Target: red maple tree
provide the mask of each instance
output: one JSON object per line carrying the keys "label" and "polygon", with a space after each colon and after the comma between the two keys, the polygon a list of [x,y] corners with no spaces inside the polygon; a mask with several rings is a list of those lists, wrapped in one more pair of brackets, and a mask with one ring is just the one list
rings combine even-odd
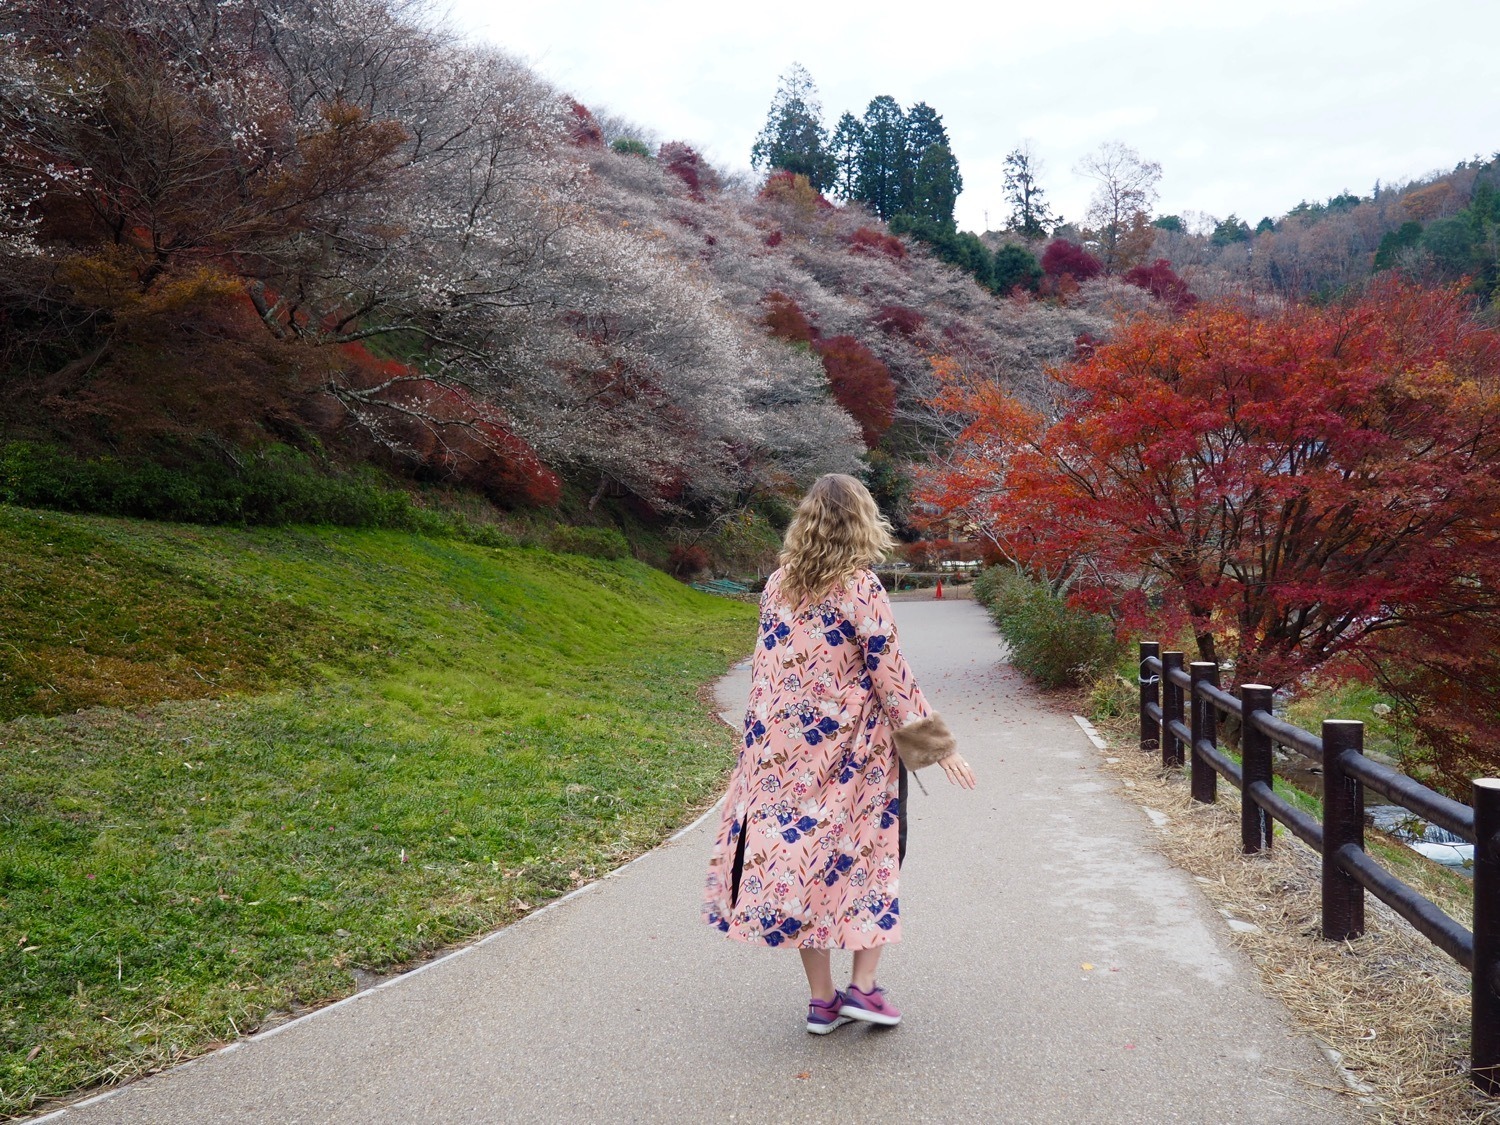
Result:
{"label": "red maple tree", "polygon": [[870,349],[852,336],[840,335],[813,341],[813,347],[821,357],[834,398],[859,424],[865,445],[872,448],[892,423],[895,403],[895,386],[890,370]]}
{"label": "red maple tree", "polygon": [[1158,258],[1149,266],[1139,264],[1122,275],[1125,282],[1147,290],[1151,295],[1179,312],[1185,311],[1197,304],[1197,298],[1186,283],[1173,269],[1169,260],[1164,258]]}
{"label": "red maple tree", "polygon": [[1206,303],[1180,317],[1148,316],[1121,324],[1113,337],[1055,372],[1055,397],[1041,410],[940,365],[947,387],[938,403],[969,418],[951,458],[925,481],[925,499],[976,524],[1002,554],[1069,586],[1080,601],[1114,611],[1124,627],[1190,625],[1202,659],[1234,658],[1236,680],[1285,685],[1339,654],[1369,654],[1392,631],[1479,619],[1496,609],[1500,567],[1500,334],[1475,324],[1459,290],[1425,290],[1392,279],[1337,307],[1259,307],[1246,303]]}
{"label": "red maple tree", "polygon": [[1046,276],[1053,279],[1069,277],[1078,282],[1090,280],[1103,272],[1103,264],[1081,246],[1065,239],[1055,239],[1044,249],[1040,262],[1041,268]]}

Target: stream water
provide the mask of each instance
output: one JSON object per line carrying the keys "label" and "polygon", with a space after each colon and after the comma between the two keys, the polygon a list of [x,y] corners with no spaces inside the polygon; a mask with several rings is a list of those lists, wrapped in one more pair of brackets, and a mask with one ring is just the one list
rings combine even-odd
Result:
{"label": "stream water", "polygon": [[1472,875],[1474,846],[1452,832],[1427,822],[1401,806],[1391,805],[1375,805],[1366,808],[1366,817],[1371,825],[1392,836],[1429,859],[1467,875]]}

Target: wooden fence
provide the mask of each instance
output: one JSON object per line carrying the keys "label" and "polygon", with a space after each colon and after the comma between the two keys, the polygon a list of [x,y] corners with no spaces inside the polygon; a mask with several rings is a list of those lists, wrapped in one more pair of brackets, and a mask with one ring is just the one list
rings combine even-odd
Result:
{"label": "wooden fence", "polygon": [[[1474,779],[1471,806],[1455,801],[1363,755],[1363,722],[1326,719],[1318,736],[1273,716],[1271,687],[1241,683],[1234,695],[1219,686],[1219,665],[1207,661],[1185,665],[1183,652],[1161,652],[1157,642],[1140,643],[1140,744],[1143,751],[1160,753],[1164,767],[1189,765],[1193,799],[1213,803],[1220,776],[1241,790],[1241,834],[1244,853],[1255,853],[1272,846],[1274,823],[1278,821],[1321,856],[1322,937],[1337,942],[1360,936],[1365,931],[1364,892],[1374,894],[1471,973],[1471,1079],[1485,1094],[1500,1095],[1500,778]],[[1371,858],[1364,845],[1364,794],[1367,789],[1474,844],[1474,926],[1472,932]],[[1324,792],[1321,822],[1275,793],[1272,749],[1277,744],[1322,763]],[[1220,715],[1234,716],[1241,722],[1241,761],[1237,763],[1219,748],[1217,731]]]}

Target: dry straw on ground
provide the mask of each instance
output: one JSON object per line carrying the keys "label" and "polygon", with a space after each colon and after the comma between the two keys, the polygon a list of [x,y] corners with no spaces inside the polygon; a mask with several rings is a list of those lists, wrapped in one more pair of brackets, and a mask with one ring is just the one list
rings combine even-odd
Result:
{"label": "dry straw on ground", "polygon": [[1112,748],[1102,752],[1108,769],[1120,777],[1127,798],[1154,812],[1160,850],[1177,865],[1189,871],[1222,914],[1243,924],[1233,926],[1231,940],[1253,959],[1266,985],[1317,1038],[1343,1058],[1347,1096],[1373,1121],[1398,1123],[1500,1123],[1500,1103],[1480,1096],[1469,1083],[1467,1069],[1470,976],[1381,902],[1367,895],[1367,932],[1362,938],[1345,943],[1324,942],[1320,935],[1320,858],[1279,825],[1270,855],[1244,856],[1240,848],[1238,791],[1221,781],[1217,805],[1194,803],[1181,770],[1163,771],[1159,757],[1138,751],[1135,731],[1125,722],[1103,731]]}

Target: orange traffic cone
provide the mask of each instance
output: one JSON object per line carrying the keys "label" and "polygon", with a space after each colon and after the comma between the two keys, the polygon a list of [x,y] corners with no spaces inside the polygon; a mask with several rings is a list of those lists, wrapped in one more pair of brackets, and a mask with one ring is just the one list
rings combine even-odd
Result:
{"label": "orange traffic cone", "polygon": [[939,579],[936,586],[935,593],[935,599],[943,599],[943,594],[942,581]]}

